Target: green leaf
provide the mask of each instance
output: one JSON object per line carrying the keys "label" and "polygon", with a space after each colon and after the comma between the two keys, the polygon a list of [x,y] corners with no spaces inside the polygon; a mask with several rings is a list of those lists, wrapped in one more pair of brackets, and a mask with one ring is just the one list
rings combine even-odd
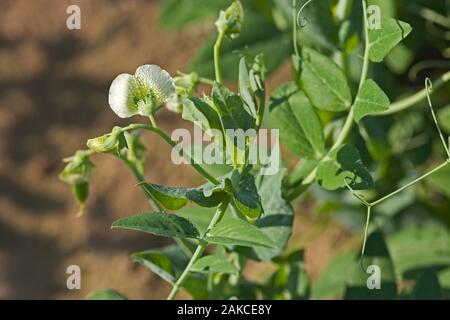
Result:
{"label": "green leaf", "polygon": [[280,254],[285,247],[292,233],[293,217],[293,211],[291,206],[287,200],[283,197],[282,190],[282,182],[287,169],[281,168],[276,175],[259,175],[256,179],[256,184],[258,192],[261,198],[262,206],[265,212],[263,216],[257,220],[255,224],[257,228],[268,236],[276,246],[274,249],[270,249],[261,247],[256,247],[251,249],[250,256],[258,260],[267,261]]}
{"label": "green leaf", "polygon": [[[338,43],[338,26],[335,21],[333,15],[332,1],[328,0],[322,0],[320,1],[314,1],[307,5],[302,12],[300,19],[305,19],[306,26],[302,28],[299,28],[300,37],[306,37],[306,41],[310,41],[321,46],[321,47],[331,49],[335,48]],[[308,0],[298,1],[298,8],[304,5]],[[303,21],[295,21],[299,23]]]}
{"label": "green leaf", "polygon": [[219,116],[215,110],[207,103],[201,99],[195,97],[183,98],[183,109],[182,118],[197,124],[201,126],[201,129],[205,132],[211,129],[215,129],[221,132],[222,128]]}
{"label": "green leaf", "polygon": [[400,43],[392,49],[385,59],[386,64],[391,71],[395,74],[401,75],[407,72],[415,58],[415,52],[411,49],[402,43]]}
{"label": "green leaf", "polygon": [[226,8],[233,0],[217,0],[213,1],[207,0],[193,0],[189,1],[181,0],[164,0],[162,3],[162,8],[159,19],[161,25],[164,27],[173,29],[182,27],[193,23],[203,19],[216,16],[220,10]]}
{"label": "green leaf", "polygon": [[251,61],[250,70],[247,66],[247,57],[242,57],[239,64],[239,91],[242,99],[250,114],[257,120],[259,111],[260,110],[264,110],[265,100],[265,75],[266,69],[262,55],[258,55]]}
{"label": "green leaf", "polygon": [[388,109],[390,104],[389,99],[380,87],[373,81],[373,80],[369,79],[364,82],[357,95],[354,106],[354,119],[357,123],[364,117],[368,115],[380,113]]}
{"label": "green leaf", "polygon": [[229,219],[219,223],[208,232],[205,240],[211,243],[226,245],[253,246],[259,246],[271,248],[275,248],[275,245],[269,237],[252,224],[240,219]]}
{"label": "green leaf", "polygon": [[450,298],[450,268],[446,268],[446,269],[441,270],[438,275],[440,285],[443,291],[444,299],[449,300]]}
{"label": "green leaf", "polygon": [[173,245],[157,250],[149,250],[132,254],[132,260],[141,264],[148,268],[163,279],[171,283],[175,283],[177,277],[183,272],[184,268],[188,263],[189,259],[179,246],[175,245]]}
{"label": "green leaf", "polygon": [[344,145],[329,154],[329,159],[319,164],[316,178],[318,180],[322,187],[328,190],[334,190],[345,187],[345,180],[353,189],[358,190],[371,188],[373,184],[373,180],[370,173],[363,163],[358,150],[352,145]]}
{"label": "green leaf", "polygon": [[86,295],[85,300],[126,300],[126,298],[116,291],[111,289],[102,289],[93,292]]}
{"label": "green leaf", "polygon": [[[131,256],[133,260],[140,263],[154,272],[165,280],[173,284],[179,277],[186,267],[190,259],[178,245],[171,245],[158,250],[150,250],[136,253]],[[190,293],[193,299],[208,299],[208,291],[206,287],[206,278],[200,274],[189,274],[188,278],[187,278],[183,287],[186,291]]]}
{"label": "green leaf", "polygon": [[306,94],[314,106],[320,109],[334,112],[347,110],[351,106],[352,98],[349,86],[345,75],[343,71],[336,63],[326,56],[310,48],[304,48],[302,52],[301,77],[300,75],[301,84]]}
{"label": "green leaf", "polygon": [[239,271],[233,264],[222,257],[217,255],[208,255],[210,256],[205,256],[196,261],[192,267],[191,270],[195,272],[204,272],[214,274],[216,273],[233,274],[237,275]]}
{"label": "green leaf", "polygon": [[215,82],[213,87],[213,91],[212,96],[214,104],[221,119],[222,126],[224,130],[229,129],[239,129],[246,130],[250,129],[255,128],[255,121],[253,117],[246,111],[243,105],[243,102],[239,95],[230,91],[223,85],[219,83]]}
{"label": "green leaf", "polygon": [[209,196],[205,196],[204,191],[204,187],[211,185],[209,184],[195,188],[185,188],[167,187],[149,183],[142,183],[141,185],[144,189],[147,192],[155,198],[166,208],[172,210],[176,210],[185,206],[189,200],[203,207],[217,207],[226,193],[218,191],[214,192]]}
{"label": "green leaf", "polygon": [[345,293],[346,284],[349,279],[355,263],[355,255],[338,255],[329,263],[321,273],[318,280],[312,289],[312,299],[342,299]]}
{"label": "green leaf", "polygon": [[[184,218],[188,220],[199,230],[200,234],[204,234],[206,231],[209,224],[215,213],[216,209],[214,208],[189,207],[188,207],[186,207],[178,211],[177,215]],[[226,215],[222,218],[225,219]]]}
{"label": "green leaf", "polygon": [[[289,33],[280,31],[271,20],[259,14],[251,13],[247,11],[239,38],[230,41],[226,39],[223,44],[221,50],[221,61],[224,79],[237,79],[237,73],[240,57],[239,53],[254,57],[258,54],[263,54],[265,58],[265,62],[268,72],[273,72],[291,53],[291,38]],[[192,69],[205,77],[214,77],[214,71],[213,48],[218,34],[213,34],[207,43],[198,53],[194,58],[192,64]]]}
{"label": "green leaf", "polygon": [[363,263],[365,268],[373,265],[379,267],[380,274],[381,288],[369,290],[367,285],[370,280],[369,278],[372,274],[364,272],[356,261],[353,266],[353,271],[350,276],[346,290],[345,299],[381,299],[386,300],[395,298],[397,293],[396,280],[394,268],[388,249],[384,240],[384,235],[380,232],[377,231],[372,233],[367,240]]}
{"label": "green leaf", "polygon": [[198,230],[186,219],[172,214],[168,214],[164,212],[154,212],[150,213],[143,213],[119,219],[112,224],[112,229],[117,228],[135,230],[153,234],[156,235],[168,237],[191,238],[197,239],[199,235]]}
{"label": "green leaf", "polygon": [[233,186],[233,202],[238,211],[244,215],[246,219],[252,222],[257,220],[260,216],[263,211],[259,194],[255,184],[255,178],[250,170],[246,170],[241,174],[237,184]]}
{"label": "green leaf", "polygon": [[373,29],[369,30],[369,57],[371,61],[376,62],[381,62],[390,51],[399,43],[408,36],[412,29],[409,24],[392,18],[386,19],[381,19],[381,29]]}
{"label": "green leaf", "polygon": [[447,133],[448,134],[450,134],[450,105],[447,106],[443,108],[438,111],[438,121],[443,131]]}
{"label": "green leaf", "polygon": [[322,124],[318,116],[310,102],[303,92],[297,90],[297,86],[292,82],[283,85],[276,90],[272,96],[269,107],[271,118],[270,118],[272,126],[280,130],[280,136],[282,141],[290,151],[297,155],[312,158],[320,158],[324,151],[325,141]]}
{"label": "green leaf", "polygon": [[295,251],[287,257],[278,258],[274,261],[278,263],[278,268],[270,277],[262,289],[264,295],[264,299],[278,299],[283,300],[302,299],[306,299],[309,297],[310,285],[310,281],[306,272],[303,260],[304,252],[302,251]]}
{"label": "green leaf", "polygon": [[427,226],[403,229],[388,238],[388,244],[395,266],[398,279],[413,279],[417,277],[421,270],[434,267],[446,267],[450,266],[450,234],[445,228],[431,225]]}
{"label": "green leaf", "polygon": [[301,181],[309,175],[317,167],[319,160],[315,160],[307,159],[306,158],[299,161],[289,176],[289,185],[291,186],[295,186],[301,183]]}
{"label": "green leaf", "polygon": [[439,300],[443,298],[443,294],[442,289],[440,285],[439,280],[435,272],[431,269],[426,269],[428,270],[423,271],[419,278],[417,280],[416,284],[412,293],[411,298],[415,300]]}
{"label": "green leaf", "polygon": [[215,107],[220,116],[221,121],[227,147],[229,153],[232,157],[233,164],[236,166],[241,165],[245,163],[245,154],[247,139],[253,136],[256,136],[255,125],[255,119],[248,113],[244,107],[244,103],[239,95],[231,92],[224,86],[216,82],[213,87],[213,92],[212,96]]}

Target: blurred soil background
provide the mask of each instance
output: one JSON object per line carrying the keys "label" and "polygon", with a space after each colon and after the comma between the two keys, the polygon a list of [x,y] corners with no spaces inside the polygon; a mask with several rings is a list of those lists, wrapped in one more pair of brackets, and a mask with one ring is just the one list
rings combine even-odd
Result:
{"label": "blurred soil background", "polygon": [[[126,122],[116,117],[109,108],[107,101],[109,85],[116,75],[123,72],[132,73],[140,65],[150,63],[160,65],[172,74],[187,69],[189,60],[212,31],[212,21],[178,32],[171,32],[161,29],[158,24],[159,1],[69,0],[0,0],[0,258],[0,299],[80,299],[93,290],[112,287],[132,299],[166,298],[169,286],[142,266],[132,263],[128,254],[169,243],[166,239],[133,232],[110,230],[111,222],[118,218],[149,209],[147,201],[135,184],[134,178],[120,162],[108,156],[97,156],[93,159],[97,166],[92,175],[91,192],[84,217],[76,218],[77,207],[69,187],[58,180],[58,173],[63,167],[62,158],[70,155],[77,149],[83,148],[87,139],[110,131],[113,126],[140,121],[139,117]],[[308,272],[314,280],[331,257],[348,247],[354,247],[359,241],[328,218],[308,211],[308,205],[298,205],[295,232],[291,247],[304,247]],[[144,139],[147,149],[146,178],[152,182],[169,185],[193,186],[202,182],[188,166],[175,166],[170,161],[170,150],[160,139],[147,134]],[[180,127],[192,128],[175,114],[163,111],[158,114],[158,122],[167,132]],[[66,286],[66,268],[73,264],[80,266],[82,274],[82,290],[68,290]],[[73,3],[81,7],[81,30],[67,30],[66,25],[66,8]],[[288,62],[269,79],[269,90],[290,77],[290,68]],[[246,271],[254,280],[264,276],[264,266],[253,264]]]}

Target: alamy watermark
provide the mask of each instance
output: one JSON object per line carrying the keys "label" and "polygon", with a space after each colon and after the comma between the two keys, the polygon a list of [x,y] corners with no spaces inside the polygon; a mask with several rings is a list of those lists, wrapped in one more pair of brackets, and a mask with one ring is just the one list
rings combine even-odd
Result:
{"label": "alamy watermark", "polygon": [[[369,5],[367,8],[367,21],[368,25],[367,26],[369,30],[377,30],[381,29],[381,8],[377,5]],[[307,17],[302,17],[302,14],[303,10],[314,0],[310,0],[306,2],[305,2],[299,10],[297,16],[297,24],[299,28],[304,28],[307,24]]]}
{"label": "alamy watermark", "polygon": [[66,13],[69,15],[66,20],[66,25],[67,29],[72,30],[77,29],[77,30],[81,29],[81,10],[79,6],[77,5],[71,5],[66,8]]}
{"label": "alamy watermark", "polygon": [[172,162],[177,165],[194,163],[198,164],[215,165],[221,165],[225,164],[242,166],[248,164],[259,166],[261,175],[274,175],[278,173],[280,166],[279,129],[261,129],[257,131],[254,129],[242,130],[244,129],[225,129],[225,136],[220,129],[209,129],[203,132],[200,123],[194,124],[193,136],[189,130],[181,128],[177,129],[172,132],[171,139],[177,143],[172,150],[171,157]]}
{"label": "alamy watermark", "polygon": [[80,290],[81,288],[81,270],[79,266],[77,265],[69,265],[66,270],[66,273],[69,274],[66,281],[66,285],[67,289],[72,290]]}

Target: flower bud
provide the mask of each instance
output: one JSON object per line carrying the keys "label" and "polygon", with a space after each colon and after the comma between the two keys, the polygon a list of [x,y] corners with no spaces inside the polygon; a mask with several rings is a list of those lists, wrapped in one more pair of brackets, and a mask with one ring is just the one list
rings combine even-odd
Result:
{"label": "flower bud", "polygon": [[174,81],[176,94],[171,100],[166,103],[166,108],[171,111],[177,113],[182,113],[183,109],[183,104],[182,102],[184,97],[188,96],[194,93],[199,83],[199,77],[197,73],[193,72],[189,74],[182,74],[179,76],[174,78]]}
{"label": "flower bud", "polygon": [[244,10],[242,5],[240,1],[235,1],[224,11],[220,11],[219,17],[215,24],[219,32],[219,33],[223,33],[233,39],[238,37],[240,34],[244,17]]}
{"label": "flower bud", "polygon": [[98,153],[102,153],[119,152],[121,148],[125,143],[123,133],[123,129],[119,127],[114,127],[111,133],[103,135],[99,137],[90,139],[86,142],[89,149],[93,151]]}
{"label": "flower bud", "polygon": [[59,176],[61,180],[67,183],[72,185],[72,191],[76,200],[80,205],[80,210],[77,216],[81,216],[83,213],[84,205],[88,197],[89,193],[89,180],[93,165],[89,158],[90,156],[90,152],[85,150],[80,150],[75,153],[75,155],[64,160],[64,161],[68,163]]}
{"label": "flower bud", "polygon": [[89,151],[84,150],[80,150],[75,153],[75,155],[64,160],[64,161],[68,163],[59,176],[61,180],[72,185],[85,182],[89,182],[89,179],[93,165],[89,158],[90,154]]}

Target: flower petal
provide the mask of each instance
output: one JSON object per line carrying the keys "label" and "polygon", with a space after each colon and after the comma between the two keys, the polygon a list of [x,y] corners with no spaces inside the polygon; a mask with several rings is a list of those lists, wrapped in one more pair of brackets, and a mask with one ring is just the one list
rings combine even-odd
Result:
{"label": "flower petal", "polygon": [[108,101],[111,108],[119,117],[123,118],[127,118],[132,116],[138,114],[138,110],[134,103],[133,89],[136,81],[133,75],[127,74],[119,74],[113,81],[110,87],[109,93],[109,97]]}
{"label": "flower petal", "polygon": [[175,93],[175,87],[174,82],[172,78],[168,72],[156,65],[147,64],[141,66],[136,70],[135,77],[144,83],[144,85],[149,87],[156,96],[160,104],[165,103],[171,99]]}

